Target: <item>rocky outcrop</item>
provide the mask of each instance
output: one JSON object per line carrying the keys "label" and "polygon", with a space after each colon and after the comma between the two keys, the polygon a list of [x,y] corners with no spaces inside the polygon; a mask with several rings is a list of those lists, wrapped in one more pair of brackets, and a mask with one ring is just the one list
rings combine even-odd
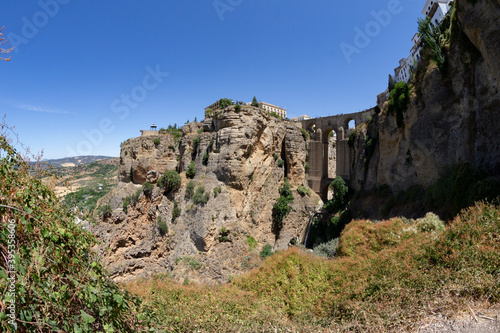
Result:
{"label": "rocky outcrop", "polygon": [[[379,116],[374,117],[369,127],[360,130],[361,135],[354,148],[351,175],[351,183],[354,188],[369,190],[387,183],[395,191],[404,190],[413,185],[427,186],[435,180],[444,167],[454,163],[467,162],[476,168],[500,174],[500,138],[498,134],[498,125],[500,121],[500,98],[498,83],[500,77],[499,54],[500,5],[494,1],[479,0],[475,1],[456,1],[458,21],[454,22],[451,45],[446,55],[447,59],[443,72],[430,63],[415,84],[410,104],[404,115],[404,126],[398,127],[394,116],[389,115],[384,110]],[[378,137],[376,148],[366,166],[361,162],[366,156],[366,137]]]}
{"label": "rocky outcrop", "polygon": [[[183,127],[183,134],[178,147],[179,160],[167,151],[155,147],[151,137],[132,139],[122,146],[123,172],[132,171],[134,182],[154,176],[151,170],[164,171],[158,165],[163,165],[168,169],[178,169],[182,178],[182,186],[178,191],[166,194],[157,186],[149,196],[141,194],[138,203],[130,205],[126,214],[118,208],[93,230],[106,243],[108,267],[114,279],[120,281],[161,272],[168,272],[181,282],[185,279],[214,283],[226,282],[229,276],[252,268],[263,245],[270,244],[275,250],[287,248],[291,243],[302,242],[311,213],[323,203],[313,192],[310,196],[301,197],[295,190],[292,210],[285,219],[281,230],[278,236],[272,232],[272,208],[279,194],[278,190],[286,176],[294,188],[305,183],[306,145],[299,129],[291,123],[276,118],[256,108],[244,106],[240,111],[230,107],[213,118],[208,118],[202,123],[191,123]],[[206,202],[190,197],[186,185],[191,182],[195,190],[207,194]],[[188,179],[185,172],[192,161],[197,172],[193,180]],[[124,151],[128,151],[134,157],[126,158]],[[166,158],[170,164],[163,164]],[[174,210],[180,214],[174,217]],[[123,174],[121,180],[127,180]]]}
{"label": "rocky outcrop", "polygon": [[174,138],[168,134],[160,134],[151,136],[143,136],[127,140],[122,146],[120,155],[119,176],[119,182],[131,182],[137,184],[142,184],[147,181],[148,172],[153,170],[160,174],[168,170],[175,170],[177,166],[177,159],[178,153],[176,152]]}

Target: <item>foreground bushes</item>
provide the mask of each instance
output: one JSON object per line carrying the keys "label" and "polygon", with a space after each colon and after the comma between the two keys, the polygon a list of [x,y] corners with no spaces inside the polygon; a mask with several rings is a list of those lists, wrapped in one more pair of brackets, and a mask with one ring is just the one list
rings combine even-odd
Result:
{"label": "foreground bushes", "polygon": [[[14,299],[7,293],[3,293],[0,300],[6,306],[13,302],[16,306],[16,323],[10,323],[6,313],[0,307],[0,332],[15,332],[14,326],[21,332],[54,332],[58,331],[93,332],[137,332],[146,331],[145,318],[153,319],[150,314],[145,316],[141,313],[140,300],[121,289],[109,279],[97,254],[92,249],[98,244],[91,234],[74,223],[74,218],[61,204],[54,194],[37,177],[33,177],[28,166],[9,144],[4,136],[0,135],[0,248],[2,258],[15,259],[10,266],[4,259],[0,260],[0,288],[5,291],[13,280],[16,294]],[[14,256],[9,256],[8,249],[14,250]],[[8,273],[15,270],[15,275]]]}

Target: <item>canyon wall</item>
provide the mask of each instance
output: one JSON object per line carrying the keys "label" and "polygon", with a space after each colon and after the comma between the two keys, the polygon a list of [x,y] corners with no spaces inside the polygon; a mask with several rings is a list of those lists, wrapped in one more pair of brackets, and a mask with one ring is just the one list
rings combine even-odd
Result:
{"label": "canyon wall", "polygon": [[[270,244],[274,250],[281,249],[302,241],[312,212],[323,204],[316,194],[300,196],[295,189],[305,183],[306,144],[298,128],[292,123],[274,117],[256,108],[244,105],[239,111],[232,106],[212,118],[207,118],[203,123],[190,123],[182,128],[183,134],[177,146],[172,150],[173,138],[167,134],[159,136],[161,142],[155,145],[154,138],[148,136],[130,140],[122,145],[119,184],[114,195],[119,196],[126,183],[132,181],[140,184],[147,180],[154,183],[157,175],[167,170],[178,170],[182,178],[182,187],[174,193],[166,193],[156,185],[149,195],[141,193],[136,204],[131,204],[125,213],[118,207],[93,230],[105,242],[106,261],[113,278],[117,281],[159,273],[170,274],[180,281],[187,278],[191,281],[220,283],[226,281],[230,275],[239,273],[252,267],[263,245]],[[273,219],[272,207],[279,196],[279,188],[283,182],[284,177],[288,178],[293,188],[294,201],[278,235],[272,231]],[[189,181],[193,183],[195,193],[201,187],[208,196],[207,203],[197,203],[186,194]],[[197,173],[192,180],[187,178],[186,171],[193,161]],[[162,234],[159,228],[159,221],[165,221],[168,231]],[[180,216],[173,218],[174,210],[179,210]],[[191,266],[194,262],[199,263],[196,269]],[[141,185],[129,185],[141,190]]]}
{"label": "canyon wall", "polygon": [[[413,185],[427,186],[437,179],[441,170],[451,164],[465,162],[469,163],[477,169],[485,170],[496,175],[500,175],[500,138],[498,131],[500,120],[500,97],[498,85],[500,74],[500,6],[498,1],[479,0],[474,2],[460,0],[456,2],[456,17],[452,19],[451,41],[446,53],[446,62],[441,71],[434,63],[424,63],[416,77],[408,109],[404,113],[404,125],[398,128],[395,116],[387,114],[387,102],[381,112],[373,118],[371,123],[359,129],[360,134],[354,143],[351,165],[351,186],[357,190],[372,190],[387,183],[394,191],[404,190]],[[368,139],[373,139],[377,142],[373,153],[367,153],[367,144]]]}

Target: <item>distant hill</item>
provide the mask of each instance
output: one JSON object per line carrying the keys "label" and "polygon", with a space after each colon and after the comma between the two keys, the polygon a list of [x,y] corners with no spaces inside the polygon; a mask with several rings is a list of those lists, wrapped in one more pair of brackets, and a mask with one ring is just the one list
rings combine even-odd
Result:
{"label": "distant hill", "polygon": [[[58,159],[52,159],[40,161],[44,168],[48,168],[49,166],[53,166],[54,168],[65,167],[72,167],[84,164],[87,164],[102,160],[110,159],[114,158],[109,156],[93,155],[86,156],[82,156],[70,157]],[[30,162],[30,165],[35,165],[37,162]]]}

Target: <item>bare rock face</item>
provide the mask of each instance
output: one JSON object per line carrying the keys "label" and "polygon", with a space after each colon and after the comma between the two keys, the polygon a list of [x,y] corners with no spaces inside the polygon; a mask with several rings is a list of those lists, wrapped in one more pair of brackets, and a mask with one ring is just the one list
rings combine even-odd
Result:
{"label": "bare rock face", "polygon": [[[161,165],[169,169],[179,171],[182,179],[182,187],[173,193],[164,193],[163,189],[155,187],[151,196],[141,195],[138,203],[129,205],[127,214],[117,210],[93,230],[108,244],[108,268],[116,282],[168,271],[175,279],[215,283],[226,282],[229,276],[251,269],[258,259],[262,245],[271,244],[275,250],[287,248],[292,243],[300,243],[303,239],[311,213],[323,202],[313,193],[309,196],[301,197],[295,190],[292,211],[288,215],[278,236],[272,232],[272,210],[284,178],[288,178],[295,189],[299,185],[305,185],[306,146],[299,129],[291,123],[276,118],[256,108],[243,106],[239,112],[230,107],[213,118],[206,119],[201,123],[191,123],[183,127],[183,135],[179,143],[179,162],[174,154],[151,145],[152,137],[133,139],[122,147],[123,167],[124,176],[131,167],[135,183],[156,171],[162,172]],[[197,171],[194,179],[188,179],[185,172],[192,161]],[[123,153],[128,150],[135,153],[132,158],[125,158]],[[194,197],[186,191],[189,183],[193,185]]]}
{"label": "bare rock face", "polygon": [[[447,55],[447,64],[444,72],[431,65],[427,68],[422,81],[415,84],[408,109],[404,114],[404,127],[398,128],[395,117],[383,112],[373,120],[372,129],[361,133],[361,138],[356,143],[351,172],[352,187],[368,190],[387,183],[394,191],[404,190],[413,185],[427,186],[437,179],[439,173],[444,167],[454,163],[467,162],[476,168],[500,175],[500,136],[498,136],[498,124],[500,124],[500,96],[498,82],[500,75],[500,64],[498,60],[500,56],[500,4],[495,1],[477,0],[474,5],[471,1],[457,1],[458,24],[463,30],[459,29]],[[367,168],[360,162],[366,157],[365,140],[369,135],[378,137],[378,144]]]}
{"label": "bare rock face", "polygon": [[168,134],[159,134],[154,136],[143,136],[127,140],[122,146],[120,155],[119,176],[119,182],[132,182],[136,184],[142,184],[147,181],[148,172],[154,170],[160,174],[168,170],[175,170],[177,166],[177,158],[178,154],[176,153],[174,140],[172,136]]}

